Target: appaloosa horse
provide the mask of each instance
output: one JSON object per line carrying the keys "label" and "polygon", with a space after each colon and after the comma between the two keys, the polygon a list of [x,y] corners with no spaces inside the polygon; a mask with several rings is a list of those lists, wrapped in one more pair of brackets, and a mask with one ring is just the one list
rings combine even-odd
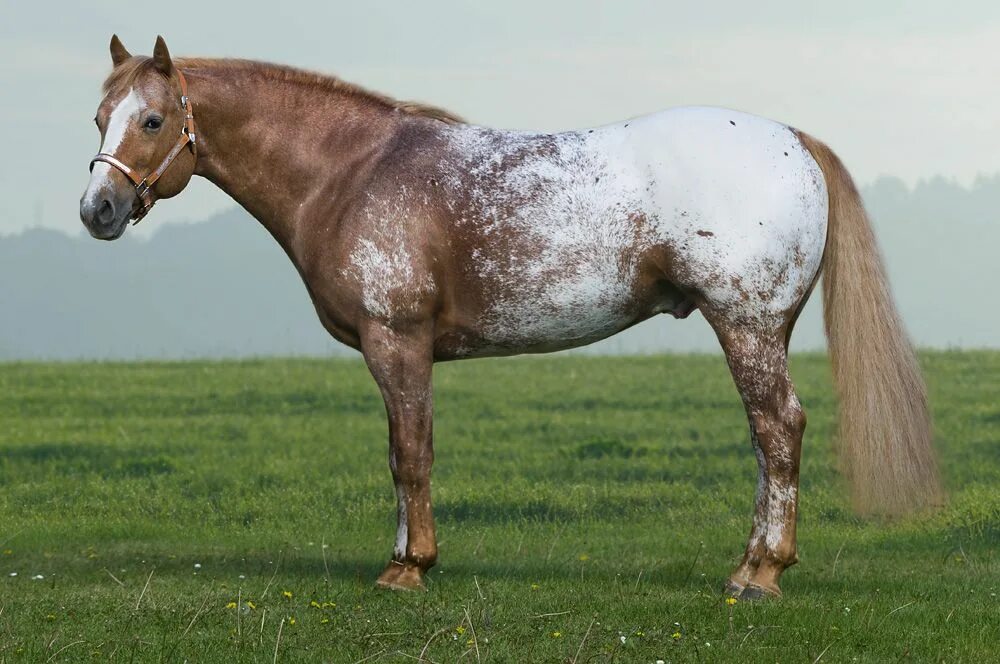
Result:
{"label": "appaloosa horse", "polygon": [[390,436],[389,462],[399,502],[394,555],[377,582],[391,588],[423,588],[423,575],[438,558],[429,486],[432,461],[432,366],[435,361],[553,351],[594,342],[662,312],[682,319],[698,308],[715,330],[745,405],[759,470],[754,519],[744,557],[729,578],[726,591],[749,599],[779,594],[779,575],[794,562],[800,445],[806,421],[786,369],[791,328],[823,270],[825,319],[841,406],[841,452],[860,509],[895,513],[939,500],[925,387],[889,292],[874,238],[856,189],[840,161],[823,143],[793,128],[739,112],[715,108],[678,108],[598,128],[554,134],[501,131],[466,124],[444,111],[391,99],[332,78],[269,64],[236,60],[172,59],[161,37],[151,57],[132,56],[115,36],[110,44],[113,65],[96,118],[103,142],[81,203],[81,219],[95,238],[114,240],[158,199],[178,195],[194,173],[207,178],[236,200],[269,230],[299,270],[324,327],[338,340],[361,351],[386,401]]}

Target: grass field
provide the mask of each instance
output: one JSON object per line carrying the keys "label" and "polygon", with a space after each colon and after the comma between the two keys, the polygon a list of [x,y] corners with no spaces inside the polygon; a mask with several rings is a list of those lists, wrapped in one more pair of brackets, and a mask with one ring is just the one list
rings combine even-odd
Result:
{"label": "grass field", "polygon": [[755,471],[744,414],[721,357],[584,358],[567,356],[458,363],[436,367],[436,458],[434,488],[441,557],[421,595],[377,591],[372,582],[392,551],[395,500],[387,466],[384,412],[375,387],[360,361],[274,360],[224,363],[0,364],[0,661],[159,661],[180,662],[365,661],[506,662],[683,662],[998,661],[1000,648],[1000,353],[935,353],[922,356],[932,395],[949,506],[940,513],[891,524],[852,516],[835,468],[832,444],[835,408],[825,357],[795,357],[792,371],[809,418],[802,473],[799,565],[785,573],[783,600],[728,606],[718,592],[748,536]]}

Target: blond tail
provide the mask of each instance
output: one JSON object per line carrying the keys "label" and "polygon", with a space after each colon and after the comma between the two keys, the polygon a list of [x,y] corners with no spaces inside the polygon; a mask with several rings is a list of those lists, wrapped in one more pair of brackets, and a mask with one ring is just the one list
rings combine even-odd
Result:
{"label": "blond tail", "polygon": [[801,132],[799,137],[824,172],[829,194],[829,224],[823,264],[823,291],[825,327],[840,404],[840,441],[838,446],[842,466],[851,483],[855,508],[864,513],[899,514],[940,504],[942,499],[935,456],[932,447],[932,426],[925,387],[914,352],[894,304],[877,244],[859,193],[841,161],[825,144]]}

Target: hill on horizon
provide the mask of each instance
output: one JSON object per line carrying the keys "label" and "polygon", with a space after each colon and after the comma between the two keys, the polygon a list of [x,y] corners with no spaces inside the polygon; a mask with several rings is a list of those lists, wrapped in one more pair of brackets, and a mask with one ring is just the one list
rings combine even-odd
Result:
{"label": "hill on horizon", "polygon": [[[214,358],[283,355],[347,355],[355,353],[328,336],[319,323],[300,277],[280,248],[259,224],[236,207],[201,223],[164,225],[147,241],[127,236],[111,244],[42,228],[0,238],[0,308],[4,313],[0,330],[0,360],[141,359]],[[893,289],[910,334],[919,346],[938,348],[1000,348],[1000,318],[992,288],[1000,279],[995,247],[1000,246],[1000,175],[980,178],[968,189],[943,178],[934,178],[910,188],[897,178],[883,176],[863,190],[889,270]],[[609,339],[574,352],[615,354],[718,351],[715,336],[698,313],[681,322],[662,315]],[[792,349],[823,349],[819,292],[815,293],[797,326]]]}

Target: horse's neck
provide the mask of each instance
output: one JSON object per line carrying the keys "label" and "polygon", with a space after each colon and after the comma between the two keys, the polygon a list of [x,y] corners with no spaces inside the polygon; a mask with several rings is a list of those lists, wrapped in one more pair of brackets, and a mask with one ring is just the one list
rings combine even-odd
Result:
{"label": "horse's neck", "polygon": [[185,72],[194,108],[198,145],[197,173],[215,184],[256,217],[288,251],[298,225],[303,219],[302,209],[321,195],[333,201],[352,181],[392,138],[398,119],[391,113],[365,105],[358,100],[281,81],[265,80],[222,70],[194,69]]}

